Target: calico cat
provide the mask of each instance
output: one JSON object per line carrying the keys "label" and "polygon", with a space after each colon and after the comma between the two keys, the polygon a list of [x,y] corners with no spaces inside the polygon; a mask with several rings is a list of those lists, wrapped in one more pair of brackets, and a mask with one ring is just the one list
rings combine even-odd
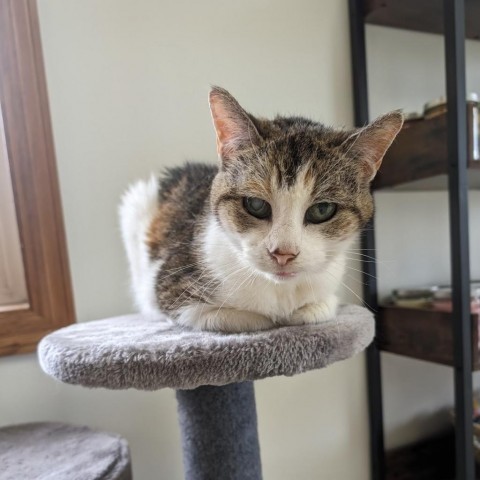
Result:
{"label": "calico cat", "polygon": [[241,332],[272,328],[277,325],[294,325],[318,323],[334,318],[338,302],[336,294],[345,267],[346,253],[359,232],[372,216],[373,204],[369,186],[381,164],[382,158],[402,126],[403,116],[397,111],[384,115],[362,129],[337,130],[301,117],[278,117],[272,120],[255,117],[245,111],[226,90],[215,86],[208,96],[216,134],[219,166],[191,163],[168,170],[164,176],[136,183],[125,193],[120,206],[121,229],[131,270],[132,287],[137,306],[145,314],[163,313],[179,324],[199,330],[218,330],[228,332]]}

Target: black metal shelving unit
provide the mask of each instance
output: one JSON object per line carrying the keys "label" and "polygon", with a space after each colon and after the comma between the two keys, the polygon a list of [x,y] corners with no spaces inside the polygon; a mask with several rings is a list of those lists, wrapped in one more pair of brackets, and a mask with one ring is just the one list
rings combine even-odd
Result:
{"label": "black metal shelving unit", "polygon": [[[357,126],[365,125],[369,121],[365,28],[365,22],[429,32],[444,33],[445,43],[445,63],[446,67],[448,180],[451,252],[451,278],[453,290],[452,328],[453,332],[453,363],[455,402],[455,476],[457,480],[474,480],[475,470],[472,437],[472,340],[471,335],[468,213],[466,96],[465,75],[465,9],[468,9],[468,36],[479,39],[475,30],[480,27],[480,1],[464,0],[416,0],[349,0],[355,122]],[[385,461],[381,372],[381,359],[378,346],[374,342],[367,351],[368,387],[368,401],[370,424],[370,445],[372,480],[382,480],[387,478],[387,466]],[[366,302],[375,312],[378,308],[375,262],[363,262],[364,297]],[[374,222],[362,238],[362,248],[369,249],[369,255],[374,255],[375,243]],[[422,12],[424,19],[414,15],[415,9]]]}

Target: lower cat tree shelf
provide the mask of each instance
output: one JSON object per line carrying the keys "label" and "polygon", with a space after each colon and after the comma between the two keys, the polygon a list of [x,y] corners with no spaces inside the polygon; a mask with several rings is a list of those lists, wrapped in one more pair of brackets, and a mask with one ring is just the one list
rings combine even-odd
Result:
{"label": "lower cat tree shelf", "polygon": [[324,367],[357,354],[371,343],[374,333],[374,318],[366,308],[351,305],[340,307],[336,319],[316,325],[282,327],[266,331],[238,334],[226,334],[218,332],[194,332],[157,320],[148,319],[139,315],[132,315],[76,324],[59,330],[45,337],[39,344],[38,353],[41,366],[46,373],[63,382],[90,387],[102,387],[112,389],[156,390],[167,387],[176,389],[184,455],[185,472],[187,480],[225,479],[260,480],[261,476],[253,380],[280,375],[289,376]]}

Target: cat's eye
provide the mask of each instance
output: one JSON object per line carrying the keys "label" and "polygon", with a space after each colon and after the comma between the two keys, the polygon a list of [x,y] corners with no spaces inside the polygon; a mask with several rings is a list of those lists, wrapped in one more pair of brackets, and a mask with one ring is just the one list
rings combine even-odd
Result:
{"label": "cat's eye", "polygon": [[265,219],[271,217],[271,207],[269,203],[259,198],[253,197],[245,197],[243,200],[244,207],[249,214],[259,219]]}
{"label": "cat's eye", "polygon": [[316,224],[322,223],[327,221],[331,219],[335,214],[337,210],[337,204],[330,202],[320,202],[309,207],[306,212],[305,217],[306,222]]}

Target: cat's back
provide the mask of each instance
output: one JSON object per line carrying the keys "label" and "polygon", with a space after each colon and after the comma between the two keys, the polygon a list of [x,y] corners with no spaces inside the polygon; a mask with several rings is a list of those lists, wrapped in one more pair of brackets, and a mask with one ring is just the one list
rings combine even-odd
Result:
{"label": "cat's back", "polygon": [[[201,163],[191,163],[189,162],[181,166],[167,169],[165,173],[159,178],[158,195],[159,205],[167,205],[174,212],[181,213],[185,216],[185,220],[196,218],[201,212],[210,192],[212,182],[219,169],[215,166]],[[172,222],[176,219],[172,218]]]}
{"label": "cat's back", "polygon": [[186,243],[191,241],[195,230],[205,212],[213,179],[218,171],[217,167],[211,165],[195,163],[187,163],[182,166],[168,169],[159,180],[158,187],[158,203],[156,211],[148,230],[146,239],[152,257],[160,256],[162,250],[173,244]]}
{"label": "cat's back", "polygon": [[119,211],[122,234],[126,247],[142,244],[147,248],[150,258],[156,258],[167,248],[171,245],[191,240],[195,228],[205,210],[213,179],[218,171],[216,166],[198,163],[187,163],[181,166],[167,169],[160,177],[151,176],[149,180],[140,180],[130,186],[122,198]]}
{"label": "cat's back", "polygon": [[132,279],[132,286],[136,302],[143,312],[156,309],[152,283],[160,265],[177,259],[190,259],[192,253],[191,249],[194,233],[206,209],[212,182],[219,169],[215,166],[197,163],[187,163],[182,166],[168,169],[161,177],[152,176],[147,180],[140,180],[131,185],[122,197],[119,209],[120,225],[124,244],[129,262]]}

